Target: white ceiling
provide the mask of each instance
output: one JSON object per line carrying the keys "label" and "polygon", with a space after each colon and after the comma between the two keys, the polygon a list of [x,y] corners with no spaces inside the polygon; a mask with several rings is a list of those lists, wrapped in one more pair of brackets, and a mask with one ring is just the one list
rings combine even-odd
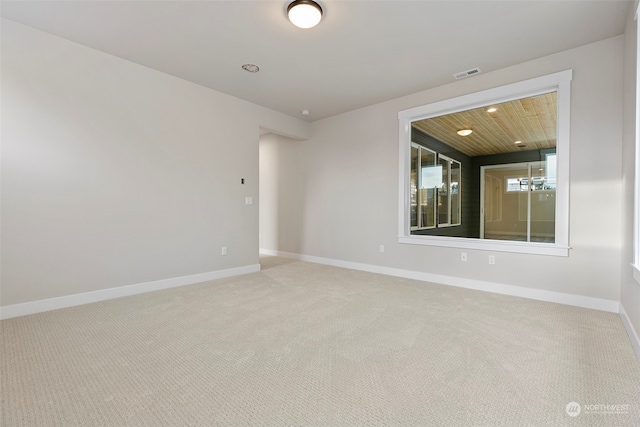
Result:
{"label": "white ceiling", "polygon": [[[312,121],[454,81],[452,74],[477,67],[486,72],[621,34],[631,6],[631,0],[585,0],[437,1],[433,0],[393,1],[355,0],[348,1],[320,0],[325,12],[324,20],[314,29],[302,30],[292,25],[284,16],[289,0],[231,1],[1,1],[2,16],[85,45],[302,119]],[[245,63],[258,64],[261,70],[255,75],[240,69]],[[312,113],[306,117],[300,114],[301,109],[309,109]]]}

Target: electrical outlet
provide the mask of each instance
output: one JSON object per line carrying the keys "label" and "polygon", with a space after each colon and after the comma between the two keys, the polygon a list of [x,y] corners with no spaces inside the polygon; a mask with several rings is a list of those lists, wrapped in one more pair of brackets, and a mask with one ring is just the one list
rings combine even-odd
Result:
{"label": "electrical outlet", "polygon": [[489,255],[488,260],[488,261],[490,265],[494,265],[495,263],[495,256],[493,255]]}
{"label": "electrical outlet", "polygon": [[222,247],[221,250],[221,255],[223,255],[223,256],[227,255],[227,247]]}
{"label": "electrical outlet", "polygon": [[463,262],[467,262],[468,259],[467,254],[466,252],[461,252],[461,261]]}
{"label": "electrical outlet", "polygon": [[384,253],[385,252],[385,248],[384,245],[380,245],[379,249],[380,253]]}
{"label": "electrical outlet", "polygon": [[253,198],[251,197],[246,197],[245,200],[245,204],[248,205],[252,205],[253,203]]}

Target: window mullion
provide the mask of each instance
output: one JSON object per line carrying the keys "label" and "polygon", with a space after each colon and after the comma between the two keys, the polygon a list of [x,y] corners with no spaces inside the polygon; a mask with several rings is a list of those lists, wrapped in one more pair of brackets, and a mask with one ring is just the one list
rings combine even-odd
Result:
{"label": "window mullion", "polygon": [[531,198],[532,194],[532,190],[531,190],[533,182],[532,169],[532,164],[528,162],[528,174],[527,197],[527,242],[531,242],[531,208],[532,200]]}

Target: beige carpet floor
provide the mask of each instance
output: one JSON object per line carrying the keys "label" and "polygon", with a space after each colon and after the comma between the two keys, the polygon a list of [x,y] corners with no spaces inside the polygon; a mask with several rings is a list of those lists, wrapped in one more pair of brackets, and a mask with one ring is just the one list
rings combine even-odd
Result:
{"label": "beige carpet floor", "polygon": [[[262,258],[262,272],[1,321],[1,426],[565,426],[640,426],[640,367],[618,316],[614,314],[282,259]],[[570,401],[580,404],[581,414],[571,418],[565,409]]]}

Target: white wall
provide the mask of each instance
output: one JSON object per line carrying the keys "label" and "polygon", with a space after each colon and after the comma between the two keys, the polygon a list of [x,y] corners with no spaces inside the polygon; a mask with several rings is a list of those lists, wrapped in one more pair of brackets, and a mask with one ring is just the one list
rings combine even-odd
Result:
{"label": "white wall", "polygon": [[[2,144],[1,306],[8,306],[39,300],[258,264],[258,205],[244,205],[245,196],[258,197],[258,142],[260,126],[301,138],[309,136],[307,123],[4,19],[2,23]],[[221,256],[221,246],[228,246],[228,256]]]}
{"label": "white wall", "polygon": [[[315,122],[310,129],[304,122],[3,19],[2,24],[2,190],[1,306],[255,264],[258,252],[258,205],[244,206],[244,196],[258,197],[258,127],[308,141],[303,143],[276,136],[266,138],[267,152],[281,163],[271,174],[280,194],[272,205],[278,208],[277,232],[266,238],[264,248],[394,268],[618,301],[624,273],[623,234],[628,233],[628,217],[620,221],[620,207],[629,203],[629,188],[622,185],[623,52],[625,45],[622,36]],[[459,262],[459,250],[397,244],[398,110],[571,68],[575,71],[572,86],[571,254],[568,258],[499,253],[494,267],[487,264],[487,253],[470,250],[468,263]],[[637,288],[622,288],[625,306],[637,323]],[[222,245],[229,247],[229,256],[220,256]],[[628,158],[625,162],[625,181],[628,177]],[[380,243],[386,246],[385,254],[378,251]]]}
{"label": "white wall", "polygon": [[[621,193],[622,66],[624,37],[614,38],[415,94],[312,123],[308,151],[307,188],[302,249],[305,255],[428,273],[462,279],[468,279],[602,299],[617,304],[620,294],[620,257],[622,229],[620,221]],[[488,252],[469,251],[469,262],[460,262],[460,250],[456,249],[397,244],[398,168],[398,111],[432,102],[573,68],[571,115],[571,249],[569,257],[558,257],[503,253],[496,253],[496,265],[488,265]],[[387,248],[383,254],[378,249],[382,243]]]}
{"label": "white wall", "polygon": [[[636,22],[633,18],[634,14],[630,13],[628,19],[625,33],[624,58],[624,112],[623,135],[623,192],[624,196],[621,214],[621,221],[624,228],[622,254],[620,259],[622,276],[621,281],[621,295],[620,300],[623,311],[631,328],[629,335],[636,336],[636,345],[640,345],[637,337],[640,332],[640,284],[634,280],[631,265],[633,261],[633,243],[634,228],[633,224],[635,163],[636,97],[636,67],[637,43]],[[636,350],[640,358],[640,346]]]}
{"label": "white wall", "polygon": [[303,207],[306,196],[305,189],[305,163],[306,143],[275,134],[269,133],[261,137],[259,145],[260,185],[259,225],[260,229],[260,250],[267,252],[276,250],[294,253],[300,253],[301,249],[302,234]]}

